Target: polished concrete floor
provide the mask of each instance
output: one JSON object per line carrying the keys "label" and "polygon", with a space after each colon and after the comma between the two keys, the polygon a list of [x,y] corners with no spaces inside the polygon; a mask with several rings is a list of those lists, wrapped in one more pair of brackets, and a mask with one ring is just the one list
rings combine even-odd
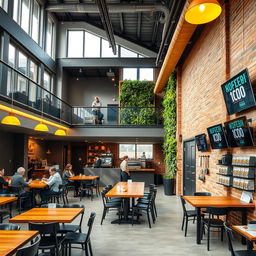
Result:
{"label": "polished concrete floor", "polygon": [[[229,256],[230,254],[227,248],[226,238],[222,244],[217,234],[213,234],[211,241],[211,247],[209,252],[207,252],[206,245],[206,239],[203,240],[201,245],[197,245],[195,241],[196,229],[196,225],[191,222],[189,223],[188,234],[186,238],[181,230],[182,214],[182,210],[179,197],[173,196],[164,196],[162,187],[158,187],[157,201],[158,217],[156,222],[150,230],[144,215],[141,219],[141,224],[132,226],[125,224],[121,225],[115,224],[111,224],[111,221],[117,217],[115,212],[108,213],[101,227],[100,223],[103,207],[101,197],[96,198],[92,201],[86,197],[81,201],[85,206],[86,211],[83,224],[83,232],[87,231],[86,223],[90,212],[95,211],[97,215],[93,227],[91,240],[93,248],[94,256],[127,256],[170,255],[177,256],[181,255],[192,256],[210,255],[223,256]],[[81,250],[73,249],[72,255],[77,256],[84,255]],[[72,192],[70,192],[70,203],[79,202],[80,199],[72,197]],[[243,248],[239,242],[235,242],[235,249],[246,249],[244,245]],[[22,229],[26,229],[28,225],[22,225]]]}

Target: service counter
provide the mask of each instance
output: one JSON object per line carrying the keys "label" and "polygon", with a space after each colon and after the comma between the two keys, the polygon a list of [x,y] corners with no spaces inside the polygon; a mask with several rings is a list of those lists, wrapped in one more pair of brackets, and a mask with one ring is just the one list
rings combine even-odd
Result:
{"label": "service counter", "polygon": [[[119,168],[84,168],[84,174],[87,175],[100,176],[100,186],[113,185],[114,185],[120,181],[120,173],[121,169]],[[145,182],[145,186],[147,186],[150,184],[154,183],[154,177],[155,169],[130,169],[131,177],[132,181],[137,182]]]}

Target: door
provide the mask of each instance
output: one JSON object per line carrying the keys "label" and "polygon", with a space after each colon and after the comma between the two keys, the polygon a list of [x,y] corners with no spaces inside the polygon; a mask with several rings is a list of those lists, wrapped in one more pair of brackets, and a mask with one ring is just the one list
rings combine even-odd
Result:
{"label": "door", "polygon": [[183,156],[183,194],[186,195],[193,195],[196,189],[196,161],[195,140],[190,140],[188,141],[184,141],[183,147],[184,151]]}

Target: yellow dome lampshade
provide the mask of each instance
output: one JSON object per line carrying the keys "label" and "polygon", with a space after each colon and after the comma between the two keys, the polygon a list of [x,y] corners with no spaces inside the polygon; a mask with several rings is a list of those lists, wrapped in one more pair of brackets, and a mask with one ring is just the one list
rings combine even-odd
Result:
{"label": "yellow dome lampshade", "polygon": [[48,127],[42,122],[41,122],[35,126],[34,130],[37,131],[45,132],[49,131]]}
{"label": "yellow dome lampshade", "polygon": [[20,126],[21,124],[20,120],[12,113],[9,113],[9,115],[4,117],[1,122],[3,124],[7,125]]}
{"label": "yellow dome lampshade", "polygon": [[212,21],[216,19],[221,14],[222,10],[221,6],[217,0],[192,0],[185,15],[185,19],[188,23],[195,24],[204,24]]}
{"label": "yellow dome lampshade", "polygon": [[60,136],[66,136],[67,134],[65,133],[67,132],[61,129],[57,129],[59,130],[56,130],[55,135]]}

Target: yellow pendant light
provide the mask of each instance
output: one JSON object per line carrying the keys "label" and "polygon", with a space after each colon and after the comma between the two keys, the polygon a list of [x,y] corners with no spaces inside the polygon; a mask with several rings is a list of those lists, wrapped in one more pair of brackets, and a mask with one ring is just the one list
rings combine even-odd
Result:
{"label": "yellow pendant light", "polygon": [[57,129],[59,130],[56,130],[55,135],[60,136],[66,136],[67,134],[65,133],[67,132],[61,129]]}
{"label": "yellow pendant light", "polygon": [[49,130],[47,126],[41,121],[41,122],[34,127],[34,129],[35,131],[48,132]]}
{"label": "yellow pendant light", "polygon": [[222,10],[221,6],[217,0],[192,0],[185,15],[185,19],[188,23],[195,24],[204,24],[210,22],[214,20],[221,14]]}
{"label": "yellow pendant light", "polygon": [[20,126],[21,124],[20,120],[12,113],[9,113],[9,115],[4,117],[1,122],[3,124],[7,125]]}

